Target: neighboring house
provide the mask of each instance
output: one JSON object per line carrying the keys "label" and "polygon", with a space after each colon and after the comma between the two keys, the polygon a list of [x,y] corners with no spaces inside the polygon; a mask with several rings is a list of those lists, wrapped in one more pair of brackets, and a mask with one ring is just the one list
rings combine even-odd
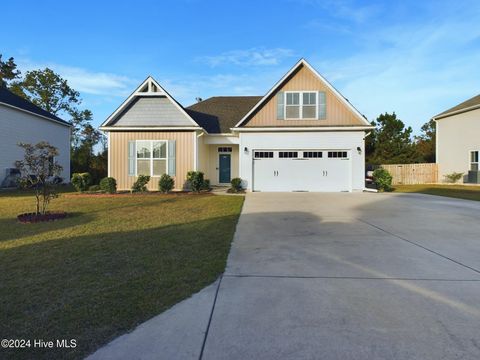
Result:
{"label": "neighboring house", "polygon": [[444,179],[445,175],[455,172],[465,173],[464,182],[469,182],[480,183],[479,166],[480,138],[480,94],[470,99],[433,117],[436,123],[436,159],[439,169],[439,179]]}
{"label": "neighboring house", "polygon": [[71,125],[65,121],[22,98],[16,95],[4,88],[0,86],[0,186],[4,181],[7,173],[14,167],[15,160],[22,160],[24,156],[24,150],[18,146],[18,143],[28,143],[35,144],[42,141],[46,141],[58,148],[59,152],[58,158],[56,159],[63,168],[61,176],[65,181],[69,182],[70,170],[70,135]]}
{"label": "neighboring house", "polygon": [[109,175],[116,178],[119,189],[130,189],[138,174],[147,174],[153,177],[148,186],[153,190],[157,189],[159,176],[166,172],[175,177],[176,190],[184,188],[187,172],[191,170],[203,171],[213,185],[228,185],[232,177],[241,177],[245,188],[250,191],[360,191],[364,189],[364,138],[371,125],[342,95],[302,58],[265,96],[214,97],[184,108],[151,77],[147,78],[102,125],[101,129],[107,132],[109,145]]}

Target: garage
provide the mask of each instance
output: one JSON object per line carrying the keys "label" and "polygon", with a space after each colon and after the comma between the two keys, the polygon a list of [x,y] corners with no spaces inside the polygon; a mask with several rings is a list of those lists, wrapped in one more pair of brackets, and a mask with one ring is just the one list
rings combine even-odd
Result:
{"label": "garage", "polygon": [[253,151],[253,191],[274,192],[308,191],[321,192],[333,192],[352,191],[351,158],[349,150],[310,149],[298,150],[284,149],[280,150],[260,149]]}

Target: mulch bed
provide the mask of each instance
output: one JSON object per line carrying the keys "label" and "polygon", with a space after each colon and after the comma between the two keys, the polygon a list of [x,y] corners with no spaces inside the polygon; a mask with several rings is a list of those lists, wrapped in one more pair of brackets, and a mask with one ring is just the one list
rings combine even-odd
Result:
{"label": "mulch bed", "polygon": [[138,192],[132,193],[129,191],[122,191],[114,194],[102,193],[70,193],[63,195],[66,197],[99,197],[103,198],[118,197],[147,195],[154,196],[162,195],[167,196],[194,195],[192,196],[201,195],[212,195],[211,191],[202,191],[198,193],[189,191],[173,191],[169,193],[163,193],[158,191]]}
{"label": "mulch bed", "polygon": [[51,221],[58,220],[66,218],[67,214],[66,212],[47,212],[46,214],[28,213],[21,214],[17,216],[18,221],[22,223],[33,223]]}

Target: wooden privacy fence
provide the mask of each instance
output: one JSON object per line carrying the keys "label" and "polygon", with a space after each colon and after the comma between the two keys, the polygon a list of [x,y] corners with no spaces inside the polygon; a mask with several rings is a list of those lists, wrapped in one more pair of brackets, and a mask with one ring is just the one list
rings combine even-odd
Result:
{"label": "wooden privacy fence", "polygon": [[382,165],[378,166],[381,167],[388,171],[392,176],[392,184],[413,184],[438,183],[438,165],[434,163],[418,163],[416,164],[402,164]]}

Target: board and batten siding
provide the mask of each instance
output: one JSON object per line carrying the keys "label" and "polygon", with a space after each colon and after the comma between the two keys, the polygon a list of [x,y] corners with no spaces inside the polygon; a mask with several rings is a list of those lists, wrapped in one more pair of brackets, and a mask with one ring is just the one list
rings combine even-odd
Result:
{"label": "board and batten siding", "polygon": [[341,102],[327,86],[309,69],[303,66],[277,91],[326,91],[326,119],[320,120],[277,120],[277,106],[276,93],[268,101],[245,125],[245,127],[253,127],[286,126],[290,127],[301,126],[340,126],[365,125],[345,104]]}
{"label": "board and batten siding", "polygon": [[[134,132],[112,131],[108,134],[110,138],[109,161],[110,176],[116,178],[118,190],[130,190],[137,177],[128,175],[128,142],[135,140],[176,140],[176,161],[175,190],[183,190],[187,173],[194,169],[194,142],[195,132],[191,131],[157,132],[153,131],[149,132]],[[149,190],[153,191],[158,190],[158,183],[159,177],[152,177],[147,186]]]}

